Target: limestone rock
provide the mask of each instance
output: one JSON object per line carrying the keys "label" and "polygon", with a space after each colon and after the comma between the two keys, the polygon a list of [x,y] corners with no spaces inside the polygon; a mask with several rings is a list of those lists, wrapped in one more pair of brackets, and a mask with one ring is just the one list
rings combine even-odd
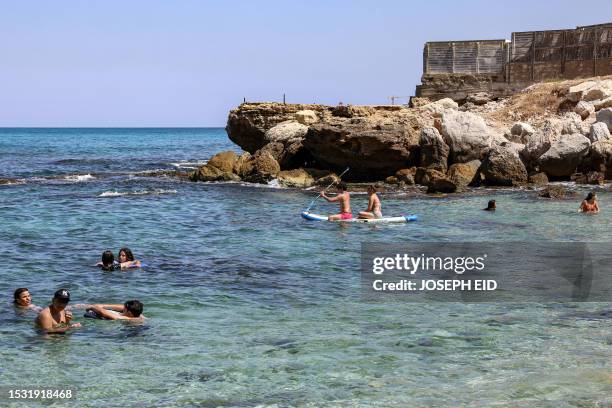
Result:
{"label": "limestone rock", "polygon": [[223,172],[227,172],[232,173],[234,169],[235,164],[238,159],[238,155],[233,151],[226,151],[215,154],[207,163],[207,165],[215,167]]}
{"label": "limestone rock", "polygon": [[425,105],[423,108],[430,113],[435,116],[439,116],[447,109],[451,109],[456,110],[459,106],[455,101],[449,98],[444,98],[439,100],[438,100]]}
{"label": "limestone rock", "polygon": [[492,98],[490,94],[486,92],[477,92],[479,93],[469,94],[466,98],[466,102],[471,103],[475,105],[484,105],[492,100]]}
{"label": "limestone rock", "polygon": [[597,170],[604,171],[607,173],[605,175],[606,179],[612,179],[612,140],[608,139],[595,142],[591,146],[589,155],[592,168]]}
{"label": "limestone rock", "polygon": [[516,153],[507,146],[497,146],[490,149],[486,157],[482,162],[481,171],[485,179],[485,183],[489,185],[512,186],[521,185],[526,183],[528,178],[527,171],[524,165]]}
{"label": "limestone rock", "polygon": [[253,168],[251,160],[252,157],[250,153],[246,152],[237,158],[235,162],[233,167],[232,172],[242,178],[251,173]]}
{"label": "limestone rock", "polygon": [[231,172],[222,171],[216,167],[207,164],[207,165],[202,166],[197,170],[193,174],[191,178],[193,182],[194,181],[210,182],[213,181],[238,181],[241,179],[237,175]]}
{"label": "limestone rock", "polygon": [[303,125],[308,126],[319,121],[319,119],[315,111],[311,110],[303,110],[296,112],[295,117],[295,118],[299,123]]}
{"label": "limestone rock", "polygon": [[534,173],[530,175],[529,174],[528,182],[537,185],[545,185],[549,182],[548,178],[546,174],[542,172],[538,172],[540,173]]}
{"label": "limestone rock", "polygon": [[449,152],[450,150],[447,144],[446,144],[436,128],[431,127],[427,127],[423,129],[422,128],[419,140],[420,152],[420,161],[421,167],[433,167],[443,172],[446,172]]}
{"label": "limestone rock", "polygon": [[287,121],[278,124],[265,132],[265,140],[267,143],[274,142],[278,142],[285,143],[297,139],[302,139],[305,135],[308,130],[308,126],[303,125],[297,121]]}
{"label": "limestone rock", "polygon": [[399,181],[396,176],[390,176],[385,179],[385,183],[390,184],[398,184],[399,182]]}
{"label": "limestone rock", "polygon": [[395,175],[396,179],[400,182],[402,182],[408,185],[412,185],[416,183],[415,182],[414,177],[416,173],[416,167],[412,167],[412,168],[401,169],[396,172]]}
{"label": "limestone rock", "polygon": [[442,114],[441,121],[442,137],[450,149],[450,158],[452,163],[462,163],[477,159],[480,159],[485,149],[491,146],[491,131],[487,126],[483,118],[471,112],[463,112],[448,110]]}
{"label": "limestone rock", "polygon": [[539,193],[539,196],[545,198],[557,199],[561,199],[575,196],[575,192],[568,192],[564,186],[558,185],[551,185]]}
{"label": "limestone rock", "polygon": [[612,132],[612,108],[606,108],[597,112],[596,118],[597,122],[601,122],[606,124],[608,128],[608,130]]}
{"label": "limestone rock", "polygon": [[539,157],[538,162],[540,169],[550,176],[558,177],[569,176],[574,173],[576,169],[580,164],[582,160],[589,152],[590,142],[588,138],[580,134],[574,134],[570,135],[564,135],[558,140],[552,142],[550,148],[543,155]]}
{"label": "limestone rock", "polygon": [[590,129],[589,138],[593,143],[599,141],[603,140],[607,140],[611,138],[611,135],[607,125],[601,122],[597,122],[592,124]]}
{"label": "limestone rock", "polygon": [[437,192],[446,193],[451,193],[457,191],[457,185],[448,178],[444,173],[432,168],[428,168],[418,167],[415,176],[416,183],[429,187],[428,188],[427,193],[433,193]]}
{"label": "limestone rock", "polygon": [[584,120],[585,119],[595,112],[595,108],[592,103],[585,101],[579,101],[577,105],[575,106],[574,111],[576,113]]}
{"label": "limestone rock", "polygon": [[303,188],[311,187],[314,183],[314,179],[310,173],[304,169],[300,168],[299,169],[280,171],[277,176],[277,179],[280,185],[288,187]]}
{"label": "limestone rock", "polygon": [[457,163],[450,166],[447,174],[450,180],[456,184],[458,188],[464,188],[472,184],[478,184],[478,178],[477,180],[478,171],[482,163],[478,160],[474,160],[466,163]]}
{"label": "limestone rock", "polygon": [[245,176],[245,180],[251,182],[267,182],[276,176],[280,171],[280,166],[275,158],[271,155],[269,151],[261,150],[251,157],[250,164],[252,165],[251,172]]}
{"label": "limestone rock", "polygon": [[576,102],[582,100],[586,92],[588,91],[596,85],[596,81],[587,81],[571,87],[570,87],[566,96],[569,101]]}
{"label": "limestone rock", "polygon": [[524,141],[526,137],[533,135],[535,133],[535,129],[529,124],[524,122],[517,122],[512,126],[511,130],[511,134],[519,137],[521,139],[520,140]]}

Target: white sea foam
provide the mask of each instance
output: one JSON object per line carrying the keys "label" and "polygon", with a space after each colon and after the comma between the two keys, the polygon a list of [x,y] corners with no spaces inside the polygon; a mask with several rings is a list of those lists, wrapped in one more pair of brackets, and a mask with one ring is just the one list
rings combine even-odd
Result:
{"label": "white sea foam", "polygon": [[92,180],[96,178],[90,174],[78,175],[79,174],[75,175],[69,175],[64,177],[65,180],[77,182],[82,182]]}
{"label": "white sea foam", "polygon": [[196,169],[200,167],[201,166],[206,165],[208,161],[206,159],[205,161],[189,162],[182,162],[168,163],[171,165],[178,168],[183,169]]}
{"label": "white sea foam", "polygon": [[177,194],[177,190],[156,189],[152,190],[145,190],[124,192],[112,191],[107,191],[102,193],[97,197],[113,197],[130,196],[153,195]]}

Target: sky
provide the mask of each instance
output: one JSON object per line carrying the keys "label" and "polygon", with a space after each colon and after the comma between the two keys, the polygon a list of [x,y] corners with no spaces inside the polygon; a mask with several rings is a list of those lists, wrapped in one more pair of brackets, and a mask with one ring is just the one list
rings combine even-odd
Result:
{"label": "sky", "polygon": [[612,21],[612,2],[608,0],[590,0],[585,8],[572,1],[416,1],[265,1],[112,0],[96,1],[18,1],[0,0],[0,127],[208,127],[225,126],[228,112],[243,101],[282,101],[284,93],[288,103],[359,104],[388,104],[390,95],[413,96],[422,72],[422,49],[426,41],[488,39],[510,39],[511,32],[567,28]]}

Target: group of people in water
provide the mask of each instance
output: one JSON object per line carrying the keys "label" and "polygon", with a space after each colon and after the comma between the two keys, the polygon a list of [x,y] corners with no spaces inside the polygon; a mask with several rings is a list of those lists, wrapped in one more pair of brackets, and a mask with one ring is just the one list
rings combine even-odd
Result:
{"label": "group of people in water", "polygon": [[[320,196],[324,198],[327,202],[338,202],[340,209],[340,213],[329,215],[327,220],[332,221],[349,220],[353,218],[350,202],[350,194],[347,190],[347,184],[340,181],[337,185],[337,194],[333,197],[328,197],[324,191],[321,191]],[[359,212],[358,218],[363,219],[378,219],[382,218],[381,201],[377,194],[377,188],[373,185],[367,186],[368,202],[367,210]],[[599,206],[597,202],[597,197],[594,192],[590,192],[582,202],[579,211],[586,213],[599,213]],[[490,200],[487,206],[484,210],[489,211],[496,211],[496,200]]]}
{"label": "group of people in water", "polygon": [[[64,288],[57,290],[54,294],[49,305],[45,307],[40,307],[33,304],[31,292],[27,288],[23,287],[15,289],[13,303],[16,309],[36,311],[37,315],[35,322],[38,329],[47,334],[62,334],[72,329],[81,327],[81,323],[73,323],[73,310],[79,309],[84,310],[84,317],[106,320],[120,320],[141,321],[145,318],[143,314],[144,305],[138,300],[129,300],[121,304],[77,304],[73,306],[68,306],[71,299],[70,292]],[[117,261],[111,251],[105,251],[102,255],[102,261],[95,264],[103,270],[108,271],[138,267],[143,264],[134,258],[132,251],[125,246],[119,250]]]}

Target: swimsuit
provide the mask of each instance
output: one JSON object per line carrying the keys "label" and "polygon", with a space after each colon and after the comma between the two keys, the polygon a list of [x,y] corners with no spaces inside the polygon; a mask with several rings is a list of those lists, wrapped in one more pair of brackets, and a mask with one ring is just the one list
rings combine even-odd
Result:
{"label": "swimsuit", "polygon": [[340,214],[342,220],[348,220],[353,218],[353,217],[352,213],[348,212],[344,212]]}

